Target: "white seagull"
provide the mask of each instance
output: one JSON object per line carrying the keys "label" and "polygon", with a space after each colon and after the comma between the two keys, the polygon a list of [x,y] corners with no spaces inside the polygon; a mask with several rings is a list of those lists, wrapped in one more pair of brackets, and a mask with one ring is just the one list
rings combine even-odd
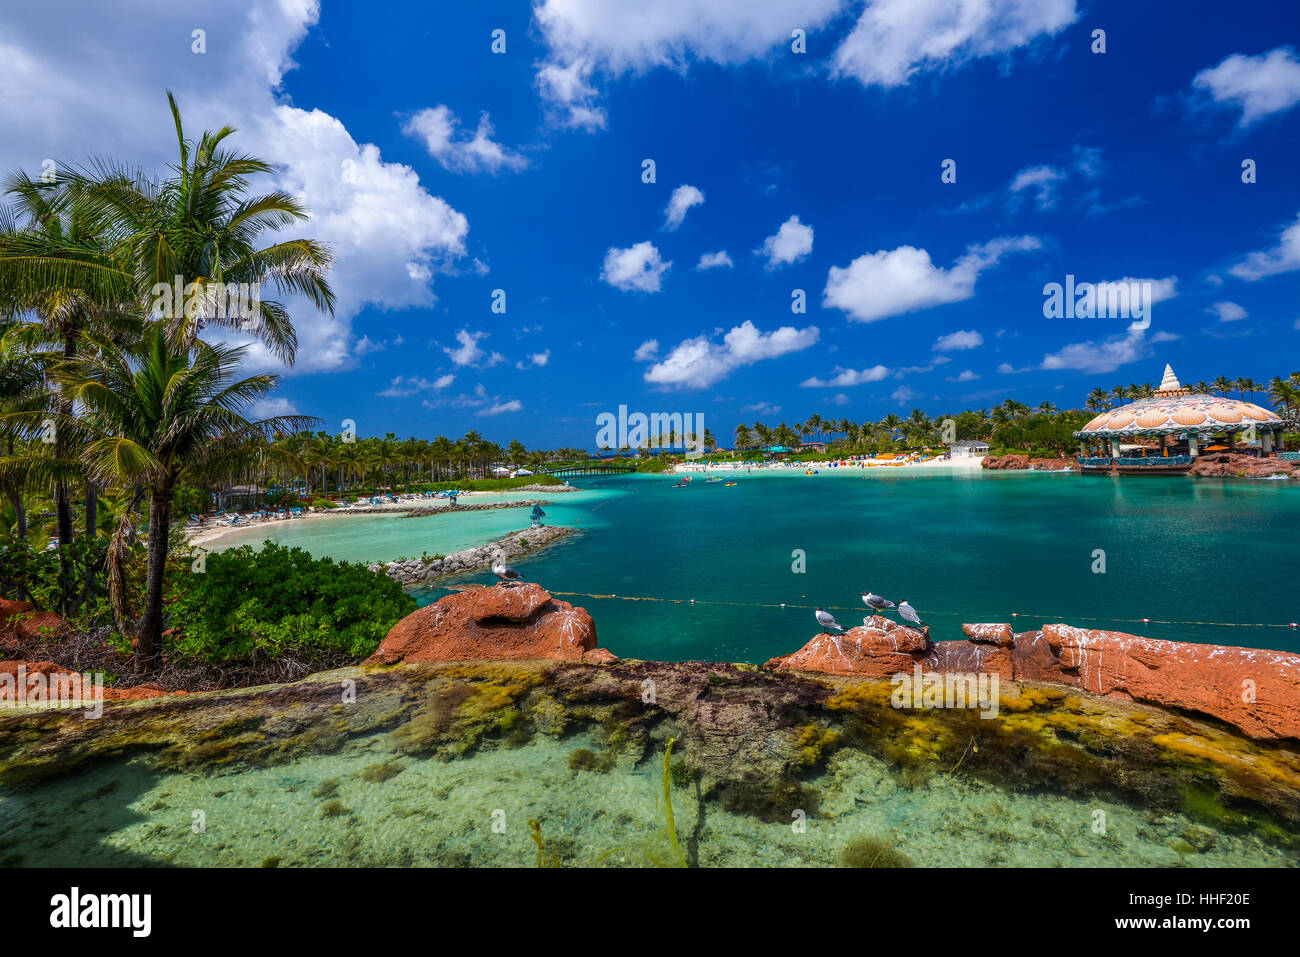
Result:
{"label": "white seagull", "polygon": [[903,619],[918,626],[924,627],[924,624],[913,607],[906,601],[906,600],[902,600],[898,605],[898,612]]}
{"label": "white seagull", "polygon": [[[843,633],[843,628],[830,613],[818,607],[815,613],[816,620],[825,629],[834,628]],[[851,665],[843,650],[840,635],[830,634],[830,639],[843,660]]]}
{"label": "white seagull", "polygon": [[895,603],[868,591],[861,595],[864,604],[877,611],[881,611],[896,607]]}
{"label": "white seagull", "polygon": [[819,624],[825,628],[834,628],[840,631],[844,630],[831,614],[818,607],[815,613],[815,617]]}
{"label": "white seagull", "polygon": [[491,568],[491,570],[497,578],[499,583],[503,584],[519,582],[523,582],[523,577],[514,569],[506,564],[502,555],[498,554],[495,558]]}

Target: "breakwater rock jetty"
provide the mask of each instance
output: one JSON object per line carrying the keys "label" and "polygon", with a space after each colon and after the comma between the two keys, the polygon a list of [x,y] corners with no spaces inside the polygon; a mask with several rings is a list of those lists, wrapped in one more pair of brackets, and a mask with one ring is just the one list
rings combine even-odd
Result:
{"label": "breakwater rock jetty", "polygon": [[372,571],[385,574],[405,585],[414,585],[477,569],[490,567],[495,555],[500,554],[508,561],[548,546],[574,533],[574,529],[557,526],[539,526],[510,533],[493,542],[443,556],[429,556],[371,564],[367,567]]}

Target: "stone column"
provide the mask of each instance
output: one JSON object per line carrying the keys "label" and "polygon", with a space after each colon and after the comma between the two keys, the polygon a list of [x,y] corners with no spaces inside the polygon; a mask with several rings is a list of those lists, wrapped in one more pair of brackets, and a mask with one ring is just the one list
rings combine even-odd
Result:
{"label": "stone column", "polygon": [[1189,454],[1194,457],[1199,454],[1199,444],[1197,434],[1191,433],[1188,440],[1189,446]]}
{"label": "stone column", "polygon": [[1261,450],[1263,455],[1270,455],[1273,450],[1273,432],[1270,430],[1261,433]]}
{"label": "stone column", "polygon": [[1110,438],[1110,456],[1117,459],[1120,455],[1119,440],[1116,438]]}

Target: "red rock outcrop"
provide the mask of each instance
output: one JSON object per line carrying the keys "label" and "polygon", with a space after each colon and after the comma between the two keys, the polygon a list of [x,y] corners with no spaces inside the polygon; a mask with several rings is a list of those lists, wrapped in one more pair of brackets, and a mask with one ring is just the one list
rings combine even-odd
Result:
{"label": "red rock outcrop", "polygon": [[602,663],[618,660],[606,649],[597,647],[595,624],[586,610],[555,599],[535,582],[521,585],[499,585],[451,594],[432,605],[421,608],[396,624],[368,662],[388,664],[401,662],[547,658]]}
{"label": "red rock outcrop", "polygon": [[1074,467],[1076,463],[1070,458],[1055,458],[1031,457],[1026,454],[1014,453],[1000,456],[986,455],[981,460],[981,468],[993,470],[1023,470],[1027,469],[1046,470],[1058,470]]}
{"label": "red rock outcrop", "polygon": [[1197,476],[1262,478],[1277,475],[1290,477],[1297,474],[1296,464],[1273,457],[1260,457],[1236,453],[1212,453],[1199,455],[1187,474]]}
{"label": "red rock outcrop", "polygon": [[923,659],[931,647],[928,630],[910,628],[879,615],[866,618],[862,626],[853,627],[842,633],[822,632],[794,654],[770,659],[764,667],[770,668],[887,677],[902,671],[910,671],[916,662]]}
{"label": "red rock outcrop", "polygon": [[68,632],[68,625],[58,614],[46,611],[34,611],[34,607],[30,602],[0,599],[0,643],[13,644],[25,644],[48,637],[62,637]]}
{"label": "red rock outcrop", "polygon": [[[93,693],[93,684],[87,684],[82,688],[80,674],[61,667],[51,661],[39,661],[5,660],[0,662],[0,676],[10,675],[14,677],[7,679],[0,677],[0,686],[6,697],[13,692],[21,700],[32,700],[32,696],[41,688],[41,693],[50,693],[44,689],[53,687],[56,696],[59,678],[69,681],[66,687],[76,689],[80,694]],[[185,695],[185,691],[167,692],[157,684],[146,684],[122,689],[106,687],[102,689],[103,700],[132,700],[155,697],[167,694]],[[20,677],[26,687],[20,690],[16,687]]]}
{"label": "red rock outcrop", "polygon": [[842,635],[819,634],[795,654],[771,659],[765,667],[884,678],[911,670],[918,664],[928,673],[995,673],[1004,678],[1055,683],[1075,687],[1095,695],[1113,696],[1214,717],[1257,739],[1300,738],[1300,655],[1266,650],[1159,640],[1116,632],[1082,629],[1063,624],[1047,624],[1038,631],[1014,633],[1008,624],[963,624],[968,640],[930,643],[927,635],[877,616]]}

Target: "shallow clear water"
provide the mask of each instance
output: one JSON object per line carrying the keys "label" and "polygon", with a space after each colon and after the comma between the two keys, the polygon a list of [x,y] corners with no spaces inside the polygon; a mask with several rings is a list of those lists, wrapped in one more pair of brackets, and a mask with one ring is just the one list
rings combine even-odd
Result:
{"label": "shallow clear water", "polygon": [[[300,520],[275,522],[231,531],[206,547],[222,550],[248,544],[259,546],[265,539],[282,545],[303,547],[316,556],[329,556],[338,560],[369,562],[447,554],[481,545],[523,528],[530,524],[531,506],[467,511],[407,518],[402,513],[313,516]],[[579,520],[594,500],[605,497],[593,492],[557,493],[486,493],[462,498],[462,504],[531,500],[557,501],[555,506],[546,506],[548,524],[567,525]]]}
{"label": "shallow clear water", "polygon": [[[351,743],[338,754],[307,757],[285,765],[204,775],[156,774],[143,761],[94,767],[75,778],[47,782],[36,792],[0,799],[0,866],[260,866],[536,866],[537,852],[527,821],[535,819],[564,866],[635,865],[672,857],[661,810],[662,751],[637,767],[617,765],[607,773],[570,770],[568,757],[576,748],[600,746],[583,735],[558,741],[539,737],[522,748],[485,750],[455,761],[417,760],[390,750],[383,735]],[[701,866],[832,866],[849,843],[862,836],[884,840],[919,866],[1295,866],[1295,859],[1252,835],[1210,832],[1179,813],[1157,812],[1109,800],[1083,800],[1060,795],[1008,793],[977,781],[944,775],[910,789],[898,785],[884,761],[858,751],[841,751],[809,783],[824,794],[819,811],[808,815],[805,830],[722,811],[712,802],[699,803],[690,787],[673,787],[672,798],[679,844],[688,863]],[[386,781],[365,780],[367,770],[394,761],[402,770]],[[1182,838],[1191,828],[1211,845],[1193,854]],[[1105,812],[1105,834],[1093,832],[1098,810]]]}
{"label": "shallow clear water", "polygon": [[[1086,477],[1065,473],[984,472],[904,475],[879,470],[861,475],[737,475],[734,487],[696,480],[688,488],[672,489],[673,477],[637,475],[576,480],[585,492],[554,496],[546,522],[579,528],[585,533],[516,563],[526,576],[594,614],[600,642],[622,657],[759,662],[795,650],[817,631],[811,607],[826,606],[846,627],[860,622],[862,589],[912,602],[938,639],[959,638],[962,622],[1013,621],[1026,630],[1055,620],[1170,639],[1300,651],[1300,633],[1285,626],[1300,618],[1294,583],[1300,568],[1300,483],[1170,477]],[[527,524],[523,508],[409,519],[363,516],[279,525],[261,531],[319,554],[374,560],[448,551],[485,542]],[[443,587],[416,593],[426,604],[447,593]],[[594,597],[612,594],[676,601],[639,601]],[[1096,574],[1097,550],[1104,552],[1105,572]],[[804,572],[796,571],[796,549],[804,553]],[[486,570],[461,581],[490,581]]]}

